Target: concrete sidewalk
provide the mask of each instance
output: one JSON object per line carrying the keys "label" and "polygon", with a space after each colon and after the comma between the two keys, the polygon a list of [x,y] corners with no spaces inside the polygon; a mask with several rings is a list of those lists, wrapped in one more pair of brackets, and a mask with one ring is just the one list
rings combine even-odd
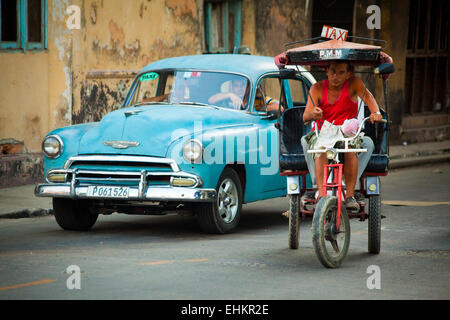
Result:
{"label": "concrete sidewalk", "polygon": [[[24,185],[24,186],[0,188],[0,218],[18,218],[39,216],[52,214],[52,199],[39,197],[34,196],[34,191],[35,185]],[[450,161],[450,140],[439,142],[433,142],[413,144],[405,146],[391,146],[389,151],[390,157],[390,169],[395,169],[410,166],[415,166],[440,162]]]}
{"label": "concrete sidewalk", "polygon": [[434,142],[420,143],[403,146],[391,146],[389,150],[390,161],[389,164],[389,168],[392,169],[400,168],[410,166],[420,165],[438,162],[450,161],[450,140],[444,140],[446,141]]}
{"label": "concrete sidewalk", "polygon": [[0,188],[0,218],[19,218],[40,216],[52,214],[52,198],[34,196],[34,191],[35,185],[25,185],[23,186],[4,188]]}

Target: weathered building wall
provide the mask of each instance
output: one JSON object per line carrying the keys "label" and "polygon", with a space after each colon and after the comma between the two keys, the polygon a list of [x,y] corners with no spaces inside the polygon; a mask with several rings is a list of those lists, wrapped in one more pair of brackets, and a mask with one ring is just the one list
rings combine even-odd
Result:
{"label": "weathered building wall", "polygon": [[29,152],[40,152],[42,139],[49,129],[70,124],[71,118],[68,112],[71,101],[71,90],[70,77],[71,59],[69,50],[70,46],[70,39],[64,21],[64,13],[69,1],[48,0],[48,50],[22,52],[22,50],[6,51],[0,51],[0,139],[6,139],[11,138],[23,142],[25,149]]}
{"label": "weathered building wall", "polygon": [[[391,143],[400,143],[402,111],[405,101],[405,78],[406,56],[408,32],[409,14],[409,1],[403,0],[399,1],[385,0],[381,1],[365,0],[356,0],[355,5],[354,16],[353,35],[363,37],[386,40],[386,44],[375,42],[372,44],[385,46],[383,51],[387,53],[393,58],[395,66],[395,72],[388,78],[388,99],[387,103],[388,107],[389,119],[392,123],[390,130]],[[379,77],[362,75],[363,80],[367,83],[369,88],[376,98],[379,105],[385,108],[386,104],[384,98],[382,82]],[[367,24],[368,17],[367,10],[369,6],[374,4],[380,6],[381,20],[380,29],[368,29]]]}
{"label": "weathered building wall", "polygon": [[296,41],[303,39],[310,38],[311,34],[312,1],[280,0],[262,0],[260,1],[255,1],[255,24],[257,27],[255,31],[256,36],[255,43],[256,53],[263,55],[274,56],[283,51],[283,45],[286,43]]}
{"label": "weathered building wall", "polygon": [[256,48],[256,29],[257,27],[255,13],[256,9],[256,5],[254,0],[242,0],[242,33],[241,44],[250,48],[253,55],[254,54],[259,54]]}
{"label": "weathered building wall", "polygon": [[[14,141],[11,145],[0,149],[3,154],[11,151],[35,153],[41,152],[41,142],[46,133],[56,128],[72,124],[99,120],[107,113],[121,105],[136,72],[147,64],[162,58],[205,52],[204,0],[48,0],[48,50],[34,51],[0,51],[0,146],[3,142]],[[393,143],[401,142],[402,126],[406,123],[402,112],[405,105],[406,50],[407,44],[410,0],[355,0],[352,35],[383,39],[387,41],[386,51],[394,58],[396,72],[389,78],[389,114],[393,124],[390,134]],[[281,52],[285,43],[312,37],[312,16],[315,0],[242,0],[242,21],[241,44],[249,47],[253,54],[273,56]],[[371,30],[367,28],[367,7],[374,4],[381,8],[381,30]],[[81,19],[80,29],[70,30],[66,24],[68,17],[66,10],[71,4],[80,7]],[[368,78],[367,84],[384,107],[381,81]]]}
{"label": "weathered building wall", "polygon": [[[24,142],[24,150],[31,152],[40,152],[42,139],[46,133],[55,128],[81,122],[100,120],[103,115],[120,105],[133,78],[133,70],[138,70],[150,62],[166,57],[202,52],[201,22],[198,8],[203,6],[203,1],[195,0],[168,0],[164,1],[132,0],[128,1],[116,0],[48,0],[48,50],[37,51],[0,51],[0,139],[13,139]],[[81,10],[81,28],[70,30],[66,24],[68,17],[66,10],[71,5],[77,5]]]}
{"label": "weathered building wall", "polygon": [[49,87],[48,53],[44,52],[30,53],[24,54],[20,52],[14,53],[0,53],[0,68],[1,72],[0,83],[0,139],[5,139],[12,138],[16,140],[24,142],[25,150],[32,151],[39,151],[41,142],[40,137],[44,136],[48,123],[48,85]]}
{"label": "weathered building wall", "polygon": [[[42,138],[52,129],[76,123],[99,120],[108,112],[119,107],[123,100],[135,73],[147,64],[162,58],[188,54],[201,54],[204,50],[204,31],[203,0],[129,0],[48,0],[48,50],[33,52],[0,52],[0,67],[2,74],[0,81],[0,139],[12,138],[24,142],[25,150],[32,152],[40,152]],[[282,6],[280,0],[242,0],[242,44],[251,48],[253,54],[274,55],[280,52],[284,43],[310,36],[310,28],[308,23],[311,13],[311,2],[284,1]],[[80,7],[81,19],[80,29],[69,29],[66,24],[69,16],[66,10],[71,4]]]}
{"label": "weathered building wall", "polygon": [[187,54],[197,54],[202,52],[201,24],[196,0],[174,0],[158,1],[136,0],[129,1],[115,0],[102,1],[98,0],[84,0],[82,4],[83,27],[73,36],[73,102],[72,117],[73,123],[77,123],[100,120],[104,115],[120,106],[136,72],[149,63],[163,58]]}
{"label": "weathered building wall", "polygon": [[[389,113],[392,124],[390,133],[391,141],[396,144],[400,143],[402,139],[402,129],[401,124],[403,111],[405,103],[405,93],[406,62],[406,58],[408,35],[409,13],[409,1],[395,1],[389,0],[383,2],[380,7],[382,12],[382,27],[379,32],[379,37],[387,41],[386,51],[393,57],[395,65],[395,71],[389,79],[389,94],[388,98],[389,106]],[[380,97],[382,94],[382,87],[378,86],[377,93]]]}

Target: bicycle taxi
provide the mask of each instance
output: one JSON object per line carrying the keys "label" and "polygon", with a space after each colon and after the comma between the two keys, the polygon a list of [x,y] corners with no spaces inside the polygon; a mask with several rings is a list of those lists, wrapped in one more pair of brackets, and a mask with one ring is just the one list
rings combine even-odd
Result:
{"label": "bicycle taxi", "polygon": [[[325,196],[318,200],[314,197],[307,197],[307,193],[317,194],[315,189],[307,182],[308,170],[304,151],[300,142],[302,136],[310,132],[315,123],[303,123],[303,114],[307,105],[292,101],[291,106],[281,113],[277,127],[280,132],[279,162],[281,175],[287,176],[287,185],[289,204],[289,233],[288,240],[290,249],[297,249],[299,245],[299,222],[307,216],[312,216],[312,241],[317,256],[324,267],[335,268],[340,266],[347,253],[350,242],[350,226],[349,219],[357,218],[361,221],[368,220],[368,252],[374,254],[379,254],[381,243],[381,190],[380,176],[386,176],[388,172],[389,153],[387,99],[387,78],[394,70],[391,58],[383,53],[381,46],[363,44],[354,42],[319,37],[286,44],[283,52],[275,57],[275,62],[279,68],[283,79],[293,79],[301,77],[301,72],[295,66],[300,65],[326,67],[331,61],[340,60],[348,61],[356,67],[363,66],[365,71],[355,71],[356,74],[362,73],[368,76],[380,76],[383,86],[385,110],[379,103],[383,121],[372,123],[366,121],[362,130],[364,120],[368,119],[370,112],[362,100],[358,102],[360,117],[358,132],[354,136],[339,140],[342,145],[307,151],[311,153],[326,152],[329,163],[325,165],[323,187]],[[343,152],[356,152],[348,146],[348,142],[357,137],[362,131],[374,142],[374,150],[366,167],[359,180],[359,187],[354,190],[360,195],[357,199],[360,209],[353,211],[345,209],[343,201],[345,189],[342,172]],[[382,40],[348,37],[355,39],[378,41]],[[362,153],[368,150],[355,150]],[[293,44],[298,46],[289,49]],[[309,41],[310,44],[300,45]],[[367,79],[362,79],[367,84]]]}

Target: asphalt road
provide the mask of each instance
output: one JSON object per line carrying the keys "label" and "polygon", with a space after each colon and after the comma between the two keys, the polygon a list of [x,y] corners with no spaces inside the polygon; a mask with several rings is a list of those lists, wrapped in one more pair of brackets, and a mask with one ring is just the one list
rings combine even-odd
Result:
{"label": "asphalt road", "polygon": [[[100,217],[91,232],[71,232],[60,230],[52,216],[21,219],[0,219],[0,299],[195,299],[254,299],[258,300],[325,299],[450,299],[450,163],[390,171],[388,176],[382,178],[382,212],[386,217],[382,222],[382,246],[380,255],[367,254],[367,222],[351,220],[352,235],[349,252],[340,269],[326,269],[319,262],[313,250],[311,239],[311,218],[301,223],[300,249],[294,251],[288,248],[288,220],[279,214],[287,208],[287,199],[282,198],[245,205],[240,227],[236,233],[227,235],[208,235],[201,233],[195,218],[175,215],[159,216],[129,216],[116,214]],[[379,284],[379,288],[368,289],[368,281]],[[375,274],[379,275],[378,282],[372,281]]]}

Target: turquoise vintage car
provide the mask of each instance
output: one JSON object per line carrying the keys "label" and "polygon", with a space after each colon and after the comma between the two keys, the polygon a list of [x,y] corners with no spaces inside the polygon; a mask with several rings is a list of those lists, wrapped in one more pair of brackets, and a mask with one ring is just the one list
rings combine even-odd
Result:
{"label": "turquoise vintage car", "polygon": [[195,214],[202,229],[210,233],[228,233],[236,229],[240,220],[242,204],[286,195],[286,178],[279,175],[278,160],[279,134],[275,126],[280,111],[293,106],[305,105],[308,88],[316,81],[309,73],[299,69],[296,77],[282,79],[272,57],[253,56],[246,54],[205,54],[164,59],[147,65],[135,78],[121,108],[106,115],[100,122],[81,124],[53,130],[43,140],[45,183],[36,185],[35,196],[52,197],[55,220],[65,230],[88,230],[94,225],[99,214],[121,213],[132,214],[164,214],[168,212],[189,212]]}

